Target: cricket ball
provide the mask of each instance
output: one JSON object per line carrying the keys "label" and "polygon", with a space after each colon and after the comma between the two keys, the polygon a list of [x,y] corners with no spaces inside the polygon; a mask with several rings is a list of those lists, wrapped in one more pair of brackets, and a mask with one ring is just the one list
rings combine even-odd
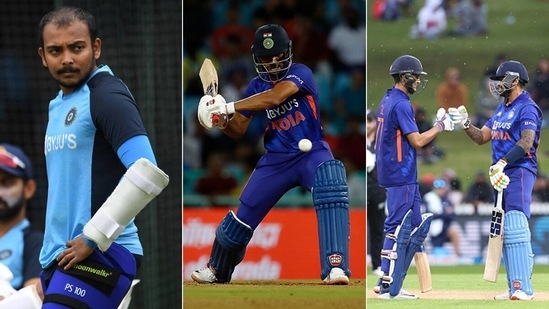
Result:
{"label": "cricket ball", "polygon": [[299,142],[298,146],[301,151],[303,152],[307,152],[311,150],[312,148],[312,142],[308,139],[301,139]]}

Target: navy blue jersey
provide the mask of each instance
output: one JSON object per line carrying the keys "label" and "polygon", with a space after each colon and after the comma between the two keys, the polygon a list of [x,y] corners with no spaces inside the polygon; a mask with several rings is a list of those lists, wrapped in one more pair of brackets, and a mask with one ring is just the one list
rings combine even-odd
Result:
{"label": "navy blue jersey", "polygon": [[[65,243],[81,234],[85,225],[112,192],[127,169],[117,155],[117,150],[124,142],[133,137],[146,134],[135,100],[125,84],[113,75],[108,66],[100,66],[83,86],[66,95],[61,92],[50,102],[48,123],[45,139],[45,152],[48,181],[48,192],[44,244],[40,256],[40,262],[44,268],[52,264],[65,247]],[[142,254],[142,248],[137,233],[137,229],[132,220],[116,241],[134,254]]]}
{"label": "navy blue jersey", "polygon": [[399,89],[393,87],[392,89],[388,89],[377,110],[376,153],[376,160],[378,180],[380,186],[385,187],[399,186],[417,183],[417,170],[416,149],[411,145],[406,136],[411,133],[419,131],[415,120],[413,108],[408,95]]}
{"label": "navy blue jersey", "polygon": [[535,134],[532,148],[520,159],[507,165],[505,169],[510,169],[516,167],[522,167],[527,169],[536,175],[537,173],[537,155],[536,151],[538,147],[540,139],[540,133],[542,122],[542,113],[540,109],[527,92],[523,92],[508,107],[503,103],[498,106],[492,116],[485,125],[491,129],[492,157],[493,164],[505,156],[521,137],[521,132],[526,129],[534,130]]}
{"label": "navy blue jersey", "polygon": [[[318,144],[323,138],[320,117],[318,90],[317,85],[312,72],[308,67],[302,64],[294,63],[290,68],[288,74],[283,80],[293,82],[299,88],[298,92],[288,98],[287,100],[276,107],[265,110],[269,124],[266,130],[264,140],[264,146],[269,152],[294,153],[299,152],[298,144],[300,140],[305,138],[310,140],[314,145]],[[273,88],[274,84],[263,81],[260,77],[255,77],[249,84],[243,96],[248,97],[265,91]],[[240,113],[247,117],[252,117],[253,113],[249,111],[243,111]]]}
{"label": "navy blue jersey", "polygon": [[10,283],[13,288],[17,290],[21,289],[26,281],[40,276],[41,267],[39,263],[38,258],[44,234],[40,231],[31,229],[29,221],[25,219],[10,229],[7,233],[0,237],[0,262],[9,268],[13,274],[13,278]]}

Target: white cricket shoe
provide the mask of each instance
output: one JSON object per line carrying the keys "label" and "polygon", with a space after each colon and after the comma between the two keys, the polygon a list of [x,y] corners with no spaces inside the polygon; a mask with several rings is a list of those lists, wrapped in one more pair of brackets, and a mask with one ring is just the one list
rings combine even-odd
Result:
{"label": "white cricket shoe", "polygon": [[191,278],[196,282],[201,284],[208,283],[214,283],[218,282],[218,280],[213,272],[209,267],[205,267],[194,271],[191,275]]}
{"label": "white cricket shoe", "polygon": [[403,289],[401,289],[398,295],[394,296],[391,296],[389,292],[378,295],[378,298],[383,299],[416,299],[420,298],[418,296],[407,291]]}
{"label": "white cricket shoe", "polygon": [[524,300],[528,301],[532,300],[534,296],[526,294],[523,290],[517,290],[512,294],[511,295],[509,291],[495,296],[494,299],[497,300]]}
{"label": "white cricket shoe", "polygon": [[511,300],[524,300],[528,301],[532,300],[534,296],[526,294],[524,291],[520,290],[516,290],[513,294],[512,293]]}
{"label": "white cricket shoe", "polygon": [[333,267],[335,268],[332,268],[329,275],[324,279],[322,280],[328,285],[348,285],[349,283],[349,279],[348,277],[342,269],[337,267]]}
{"label": "white cricket shoe", "polygon": [[501,294],[494,296],[494,300],[509,300],[511,299],[511,295],[509,291],[508,291],[506,292],[505,292]]}
{"label": "white cricket shoe", "polygon": [[380,277],[376,283],[376,284],[373,288],[374,293],[379,294],[380,294],[381,290],[382,282],[383,277]]}

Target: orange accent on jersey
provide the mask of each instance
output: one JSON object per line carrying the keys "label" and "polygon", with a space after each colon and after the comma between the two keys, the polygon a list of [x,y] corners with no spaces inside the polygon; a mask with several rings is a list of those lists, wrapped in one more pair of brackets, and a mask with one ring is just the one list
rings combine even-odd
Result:
{"label": "orange accent on jersey", "polygon": [[403,158],[402,149],[402,134],[401,130],[397,130],[396,142],[397,150],[397,162],[402,162],[402,156]]}
{"label": "orange accent on jersey", "polygon": [[307,101],[312,110],[313,114],[316,120],[317,119],[318,119],[317,111],[315,102],[314,101],[312,95],[306,95]]}

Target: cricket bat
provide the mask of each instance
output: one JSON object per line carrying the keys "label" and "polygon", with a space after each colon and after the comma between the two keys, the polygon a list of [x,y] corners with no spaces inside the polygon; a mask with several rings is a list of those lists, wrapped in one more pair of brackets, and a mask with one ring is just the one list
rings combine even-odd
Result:
{"label": "cricket bat", "polygon": [[415,263],[419,281],[421,292],[424,293],[428,292],[432,290],[432,280],[430,267],[428,257],[426,251],[415,252],[414,259]]}
{"label": "cricket bat", "polygon": [[497,193],[496,207],[492,210],[492,214],[486,260],[483,278],[487,281],[496,283],[502,257],[503,237],[504,217],[505,212],[502,208],[502,201],[503,191]]}
{"label": "cricket bat", "polygon": [[[209,58],[205,58],[201,67],[199,71],[199,75],[203,88],[204,93],[215,97],[218,93],[218,76],[217,71],[211,60]],[[219,122],[219,115],[212,115],[212,122]]]}

